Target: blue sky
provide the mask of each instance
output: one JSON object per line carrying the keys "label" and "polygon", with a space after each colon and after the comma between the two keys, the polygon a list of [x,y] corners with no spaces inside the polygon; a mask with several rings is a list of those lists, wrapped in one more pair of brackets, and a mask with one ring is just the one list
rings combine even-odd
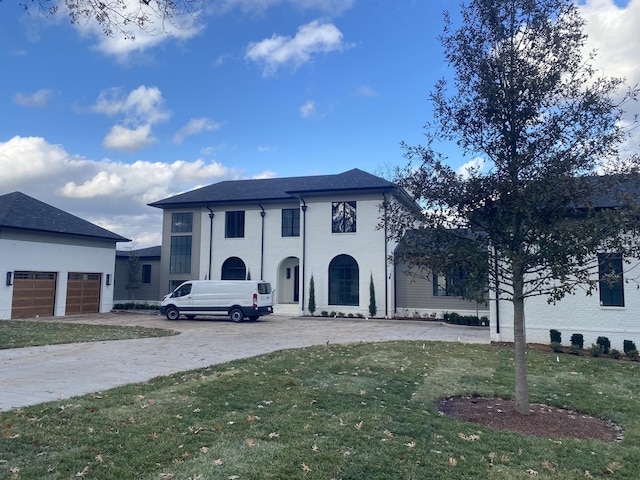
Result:
{"label": "blue sky", "polygon": [[[34,9],[28,16],[14,0],[0,2],[0,59],[4,65],[0,83],[0,194],[20,191],[133,239],[134,248],[160,244],[161,212],[145,204],[219,180],[339,173],[355,167],[379,175],[404,162],[400,141],[418,145],[422,140],[422,125],[432,117],[427,94],[446,71],[437,35],[442,31],[442,10],[458,11],[459,0],[209,0],[207,15],[200,24],[151,36],[138,31],[135,41],[105,37],[94,24],[70,25],[63,11],[53,17],[43,17]],[[590,47],[600,49],[598,65],[608,76],[624,76],[632,83],[640,83],[640,67],[637,60],[640,43],[640,0],[588,0],[580,6],[589,23]],[[471,160],[452,150],[447,152],[454,167],[461,168]]]}

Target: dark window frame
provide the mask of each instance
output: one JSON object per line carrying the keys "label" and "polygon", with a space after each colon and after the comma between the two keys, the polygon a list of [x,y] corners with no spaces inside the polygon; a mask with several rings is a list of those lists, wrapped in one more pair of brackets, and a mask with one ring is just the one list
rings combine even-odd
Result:
{"label": "dark window frame", "polygon": [[357,230],[357,201],[341,201],[339,202],[332,202],[331,208],[332,222],[332,233],[355,233]]}
{"label": "dark window frame", "polygon": [[172,213],[171,224],[171,233],[191,233],[193,230],[193,212],[176,212]]}
{"label": "dark window frame", "polygon": [[329,305],[344,306],[359,306],[359,267],[357,261],[349,255],[342,254],[333,258],[329,265]]}
{"label": "dark window frame", "polygon": [[598,254],[599,291],[600,305],[604,307],[625,307],[623,261],[622,256],[618,254]]}
{"label": "dark window frame", "polygon": [[183,235],[181,236],[171,236],[170,253],[170,274],[187,273],[191,273],[192,247],[192,236]]}
{"label": "dark window frame", "polygon": [[225,212],[225,238],[244,238],[245,234],[245,211],[240,210],[238,211],[229,211]]}
{"label": "dark window frame", "polygon": [[151,282],[151,277],[152,265],[150,264],[143,264],[141,267],[141,283],[144,284],[150,284]]}
{"label": "dark window frame", "polygon": [[290,209],[282,209],[281,218],[281,237],[300,237],[300,208],[292,208]]}

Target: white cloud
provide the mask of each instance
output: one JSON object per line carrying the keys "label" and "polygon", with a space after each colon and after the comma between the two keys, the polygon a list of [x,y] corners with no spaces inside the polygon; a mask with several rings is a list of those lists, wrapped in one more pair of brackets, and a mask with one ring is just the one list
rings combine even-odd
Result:
{"label": "white cloud", "polygon": [[270,38],[250,44],[247,48],[245,58],[261,65],[265,76],[273,74],[281,67],[288,66],[294,70],[311,60],[312,56],[317,54],[343,50],[345,47],[342,34],[336,26],[330,23],[324,23],[316,20],[300,27],[294,37],[274,35]]}
{"label": "white cloud", "polygon": [[373,88],[368,85],[361,85],[363,86],[359,86],[356,90],[356,94],[359,96],[366,97],[375,97],[379,94]]}
{"label": "white cloud", "polygon": [[120,115],[124,115],[129,122],[136,123],[146,123],[153,124],[165,121],[170,117],[170,113],[164,106],[164,99],[161,91],[156,87],[147,87],[143,85],[128,93],[125,97],[120,88],[112,88],[101,91],[96,102],[91,108],[94,112],[104,114],[108,116]]}
{"label": "white cloud", "polygon": [[30,107],[42,107],[46,106],[51,98],[52,91],[47,89],[41,89],[31,94],[24,94],[20,92],[16,93],[13,98],[14,102],[20,105]]}
{"label": "white cloud", "polygon": [[309,118],[315,115],[316,111],[316,105],[314,101],[310,100],[309,100],[303,104],[300,108],[300,113],[302,118]]}
{"label": "white cloud", "polygon": [[215,122],[210,119],[205,117],[193,118],[174,135],[173,140],[175,144],[182,144],[184,140],[187,136],[195,135],[205,131],[214,131],[219,129],[225,124],[222,122]]}
{"label": "white cloud", "polygon": [[148,124],[131,129],[121,125],[114,125],[110,131],[103,140],[103,147],[128,152],[136,152],[157,142],[157,139],[151,135],[151,126]]}
{"label": "white cloud", "polygon": [[468,179],[473,171],[483,172],[485,165],[485,161],[483,158],[477,157],[461,165],[455,172],[464,179]]}
{"label": "white cloud", "polygon": [[101,91],[95,103],[90,109],[94,112],[110,116],[122,116],[122,123],[115,124],[103,140],[103,147],[111,148],[129,152],[136,152],[157,142],[151,131],[152,125],[168,120],[171,114],[165,107],[162,92],[156,87],[147,87],[143,85],[124,95],[121,88],[112,88]]}
{"label": "white cloud", "polygon": [[276,7],[283,4],[289,4],[301,10],[316,10],[326,14],[335,16],[340,15],[349,9],[354,5],[356,0],[218,0],[217,2],[213,2],[210,8],[212,14],[219,15],[227,13],[233,9],[239,9],[246,14],[263,15],[269,8]]}
{"label": "white cloud", "polygon": [[[587,51],[598,50],[594,65],[600,75],[607,77],[617,77],[626,78],[627,85],[631,86],[640,84],[640,62],[638,62],[638,53],[640,49],[640,30],[637,26],[640,22],[640,0],[629,0],[625,7],[616,5],[613,0],[588,0],[581,2],[580,9],[582,16],[587,22],[585,31],[589,36],[586,47]],[[640,114],[640,103],[625,105],[627,112],[625,123],[630,124],[635,114]],[[640,129],[636,128],[632,133],[634,137],[626,148],[632,152],[636,151],[640,142]]]}
{"label": "white cloud", "polygon": [[134,239],[138,248],[161,243],[161,210],[150,207],[147,204],[191,189],[235,176],[236,172],[216,162],[210,162],[200,159],[190,161],[180,160],[172,163],[152,162],[142,160],[129,164],[106,159],[92,160],[68,153],[62,146],[50,144],[44,138],[16,136],[5,142],[0,142],[0,171],[4,172],[0,179],[0,193],[19,191],[99,225],[123,236]]}

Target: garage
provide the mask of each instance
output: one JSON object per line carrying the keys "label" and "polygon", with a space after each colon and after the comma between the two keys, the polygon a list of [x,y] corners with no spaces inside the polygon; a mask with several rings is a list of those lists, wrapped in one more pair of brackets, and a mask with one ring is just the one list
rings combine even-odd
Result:
{"label": "garage", "polygon": [[101,273],[88,273],[70,272],[68,275],[66,305],[66,315],[90,313],[98,313],[100,306],[100,297]]}
{"label": "garage", "polygon": [[54,314],[56,283],[57,276],[55,272],[43,272],[15,271],[13,277],[13,290],[11,314],[11,319],[28,318],[39,316],[53,316]]}

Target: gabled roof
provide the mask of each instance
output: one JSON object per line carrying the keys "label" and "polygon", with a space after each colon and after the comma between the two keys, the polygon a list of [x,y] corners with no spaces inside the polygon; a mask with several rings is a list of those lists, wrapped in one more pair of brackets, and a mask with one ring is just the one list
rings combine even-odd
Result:
{"label": "gabled roof", "polygon": [[20,192],[14,192],[0,196],[0,228],[9,228],[39,232],[44,232],[89,237],[120,242],[126,242],[130,240],[68,213],[33,198]]}
{"label": "gabled roof", "polygon": [[136,256],[140,258],[157,257],[161,257],[161,246],[154,246],[135,250],[116,250],[116,257],[125,257]]}
{"label": "gabled roof", "polygon": [[249,180],[234,180],[220,182],[171,197],[148,204],[158,208],[172,208],[199,205],[211,205],[225,203],[241,203],[267,201],[292,200],[301,196],[337,192],[357,191],[362,192],[367,191],[392,192],[399,191],[398,187],[389,181],[357,169],[353,169],[341,174]]}

